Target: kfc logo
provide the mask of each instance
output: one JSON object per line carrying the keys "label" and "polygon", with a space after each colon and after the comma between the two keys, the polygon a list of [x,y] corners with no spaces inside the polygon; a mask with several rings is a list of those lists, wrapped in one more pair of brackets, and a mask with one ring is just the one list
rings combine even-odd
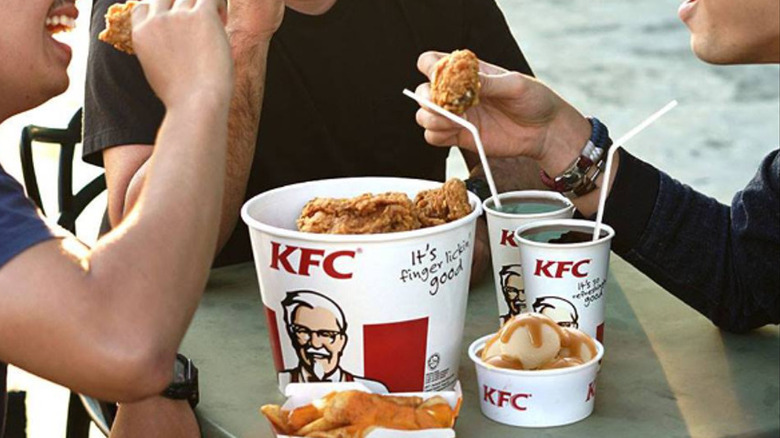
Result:
{"label": "kfc logo", "polygon": [[503,324],[515,316],[520,314],[527,308],[524,284],[522,277],[521,265],[517,264],[511,265],[504,265],[499,273],[502,293],[508,308],[508,312],[500,317]]}
{"label": "kfc logo", "polygon": [[284,310],[284,320],[287,332],[299,362],[296,367],[282,371],[277,378],[285,386],[290,383],[333,382],[355,382],[368,383],[375,387],[386,389],[382,383],[363,377],[357,376],[341,367],[341,359],[348,341],[346,318],[342,310],[335,302],[321,294],[313,291],[303,290],[286,293],[288,294],[281,304]]}
{"label": "kfc logo", "polygon": [[357,251],[338,251],[327,253],[321,249],[315,249],[284,245],[277,242],[271,242],[271,259],[270,268],[276,270],[283,270],[289,273],[304,276],[309,276],[312,268],[319,267],[330,277],[336,279],[348,279],[352,278],[353,273],[343,271],[344,267],[337,268],[338,261],[343,258],[354,259]]}
{"label": "kfc logo", "polygon": [[514,239],[514,232],[510,230],[501,230],[501,234],[500,245],[503,246],[510,246],[516,248],[519,246]]}
{"label": "kfc logo", "polygon": [[579,315],[576,307],[569,301],[559,297],[551,296],[544,296],[536,299],[532,306],[533,311],[549,317],[555,321],[559,326],[578,329],[579,327]]}
{"label": "kfc logo", "polygon": [[519,411],[525,411],[529,408],[523,404],[528,400],[533,394],[523,393],[514,394],[510,392],[495,389],[483,384],[483,399],[484,401],[500,408],[507,406]]}
{"label": "kfc logo", "polygon": [[594,381],[589,384],[587,396],[586,401],[587,402],[594,398],[595,398],[596,392],[596,382]]}
{"label": "kfc logo", "polygon": [[562,278],[566,272],[570,272],[574,277],[583,278],[587,276],[588,272],[584,271],[584,267],[590,264],[592,260],[591,259],[587,259],[576,262],[568,261],[546,261],[537,259],[534,272],[534,276],[540,277],[557,278]]}

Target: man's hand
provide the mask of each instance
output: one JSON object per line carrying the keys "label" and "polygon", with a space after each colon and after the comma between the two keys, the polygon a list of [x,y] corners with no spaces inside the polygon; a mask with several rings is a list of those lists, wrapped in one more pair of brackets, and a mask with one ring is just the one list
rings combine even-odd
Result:
{"label": "man's hand", "polygon": [[[555,163],[551,170],[555,173],[569,164],[570,158],[558,166],[561,152],[578,154],[590,135],[590,124],[579,112],[541,82],[531,77],[480,61],[480,79],[482,86],[480,93],[480,104],[467,111],[465,117],[479,129],[487,153],[492,156],[525,156],[538,161],[547,170],[546,162]],[[426,129],[425,138],[429,143],[439,146],[457,145],[473,151],[476,147],[470,133],[447,119],[423,107],[417,114],[417,122]],[[434,52],[426,52],[418,60],[419,71],[431,78],[435,63],[445,54]],[[430,88],[428,83],[419,86],[416,93],[428,98]]]}
{"label": "man's hand", "polygon": [[210,93],[221,100],[231,95],[233,82],[232,63],[228,41],[220,17],[220,11],[224,10],[225,0],[149,0],[134,7],[132,18],[134,48],[150,85],[167,107],[187,101],[195,94]]}
{"label": "man's hand", "polygon": [[[268,42],[281,24],[284,12],[284,0],[231,0],[229,4],[227,29],[231,37],[231,42],[238,42],[242,44],[248,41]],[[233,38],[234,35],[242,38]]]}

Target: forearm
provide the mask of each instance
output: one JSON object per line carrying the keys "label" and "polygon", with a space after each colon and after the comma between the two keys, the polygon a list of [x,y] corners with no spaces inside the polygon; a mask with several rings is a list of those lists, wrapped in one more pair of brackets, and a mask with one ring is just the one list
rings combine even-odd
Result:
{"label": "forearm", "polygon": [[134,400],[158,393],[169,382],[176,351],[203,291],[208,270],[215,249],[223,180],[228,99],[224,97],[220,102],[191,102],[185,109],[171,108],[158,135],[157,150],[149,162],[148,173],[137,204],[121,224],[98,242],[91,251],[72,237],[37,245],[22,253],[0,270],[0,291],[14,291],[9,294],[0,294],[0,359],[86,394],[119,401]]}
{"label": "forearm", "polygon": [[222,208],[222,217],[217,250],[220,250],[228,240],[232,233],[239,217],[240,210],[245,198],[248,180],[252,166],[255,152],[264,91],[269,41],[253,41],[240,32],[231,32],[230,35],[235,63],[235,86],[228,119],[228,147],[225,186]]}
{"label": "forearm", "polygon": [[[523,157],[497,157],[488,159],[492,175],[497,189],[499,193],[523,190],[549,190],[542,182],[539,175],[540,169],[539,165],[531,159]],[[481,163],[478,163],[470,169],[470,177],[485,178],[485,172]]]}
{"label": "forearm", "polygon": [[[234,50],[235,67],[235,84],[229,110],[227,136],[227,149],[224,186],[218,242],[214,253],[219,252],[231,236],[239,216],[240,210],[245,198],[247,184],[254,156],[263,96],[268,45],[267,41],[253,44],[246,41],[239,41]],[[139,166],[126,186],[117,186],[109,189],[118,190],[116,205],[121,203],[124,217],[128,215],[136,203],[145,184],[148,162]],[[233,37],[241,39],[237,34]]]}
{"label": "forearm", "polygon": [[[778,290],[778,280],[772,272],[777,259],[777,244],[769,239],[748,239],[742,225],[734,221],[732,209],[676,181],[647,164],[621,151],[624,164],[616,177],[605,213],[605,221],[617,229],[612,249],[670,292],[723,328],[734,331],[744,331],[772,322],[778,323],[777,311],[758,297],[770,295]],[[761,232],[770,232],[770,227],[759,226]],[[754,216],[752,222],[761,219]]]}
{"label": "forearm", "polygon": [[215,249],[224,175],[226,124],[226,104],[224,100],[208,98],[184,103],[179,107],[169,108],[158,135],[155,152],[149,162],[138,201],[120,225],[94,248],[89,259],[90,278],[102,285],[97,289],[114,291],[106,310],[127,321],[115,321],[121,331],[131,326],[139,339],[155,339],[161,355],[170,356],[174,354],[198,303]]}

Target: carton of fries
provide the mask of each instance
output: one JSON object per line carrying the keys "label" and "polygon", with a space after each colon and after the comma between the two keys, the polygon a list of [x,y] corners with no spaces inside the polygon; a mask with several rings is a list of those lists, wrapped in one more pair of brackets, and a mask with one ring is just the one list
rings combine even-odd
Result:
{"label": "carton of fries", "polygon": [[[307,437],[336,438],[412,438],[418,437],[441,438],[455,438],[453,427],[462,402],[461,384],[457,382],[453,391],[383,394],[371,391],[363,384],[357,382],[339,383],[289,384],[284,392],[288,399],[283,406],[267,405],[262,407],[261,412],[269,421],[274,432],[278,438],[301,438]],[[398,428],[409,428],[409,419],[425,425],[425,420],[420,421],[418,410],[423,410],[434,419],[443,420],[449,427],[439,425],[434,428],[423,428],[415,430],[397,430],[377,425],[387,423],[388,419],[398,423]],[[339,422],[337,409],[353,421],[349,424]],[[288,435],[290,429],[297,429],[297,435]],[[364,403],[369,396],[372,403]]]}

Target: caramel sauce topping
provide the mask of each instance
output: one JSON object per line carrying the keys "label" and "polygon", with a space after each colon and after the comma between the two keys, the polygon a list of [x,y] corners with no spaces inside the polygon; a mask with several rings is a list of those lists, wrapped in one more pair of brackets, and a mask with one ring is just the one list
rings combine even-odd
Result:
{"label": "caramel sauce topping", "polygon": [[515,331],[521,328],[526,328],[533,348],[541,348],[544,342],[543,333],[544,326],[548,326],[559,335],[561,342],[561,351],[557,357],[549,363],[543,365],[537,369],[556,369],[576,366],[585,363],[583,356],[584,348],[590,353],[589,358],[594,358],[597,354],[597,348],[594,340],[586,334],[576,329],[560,327],[551,319],[543,315],[532,313],[526,313],[512,319],[503,325],[500,330],[487,341],[482,349],[476,353],[487,365],[498,368],[520,370],[526,369],[520,359],[502,354],[498,354],[488,357],[488,352],[496,342],[507,343],[511,339]]}
{"label": "caramel sauce topping", "polygon": [[538,314],[528,313],[530,314],[522,314],[521,316],[507,322],[500,332],[500,339],[502,343],[507,343],[517,329],[523,327],[527,328],[530,337],[531,343],[535,348],[540,348],[543,344],[542,330],[545,325],[556,331],[562,340],[566,337],[564,330],[548,317]]}
{"label": "caramel sauce topping", "polygon": [[483,348],[483,349],[478,352],[477,351],[477,356],[484,360],[488,359],[486,355],[492,345],[493,346],[500,338],[501,330],[498,331],[493,337],[488,340]]}
{"label": "caramel sauce topping", "polygon": [[485,362],[487,365],[492,366],[497,368],[519,370],[524,370],[525,368],[522,362],[518,359],[509,356],[503,355],[498,355],[487,359]]}
{"label": "caramel sauce topping", "polygon": [[572,367],[583,364],[583,363],[579,358],[567,357],[560,357],[538,368],[541,370],[556,369]]}
{"label": "caramel sauce topping", "polygon": [[567,348],[570,353],[568,357],[580,359],[582,356],[582,349],[587,348],[590,353],[590,357],[596,357],[597,353],[597,349],[595,343],[592,338],[579,330],[566,328],[562,330],[565,334],[562,338],[561,348]]}

